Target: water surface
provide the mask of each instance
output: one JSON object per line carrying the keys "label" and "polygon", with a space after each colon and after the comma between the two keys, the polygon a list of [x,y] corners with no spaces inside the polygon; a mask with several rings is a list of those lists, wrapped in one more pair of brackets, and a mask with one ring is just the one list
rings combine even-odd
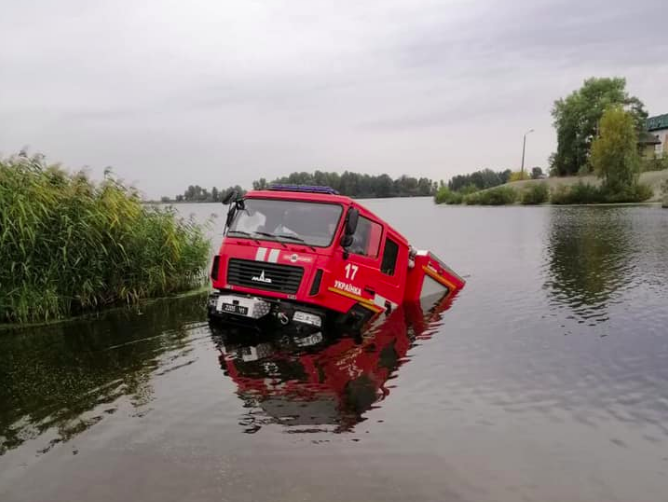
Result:
{"label": "water surface", "polygon": [[[202,295],[152,303],[137,311],[113,311],[96,319],[0,334],[0,501],[248,500],[517,501],[666,501],[668,495],[668,211],[653,207],[539,208],[435,207],[429,199],[369,200],[368,205],[406,234],[416,246],[431,249],[469,280],[463,293],[433,312],[400,311],[362,337],[299,339],[271,336],[257,337],[211,329],[206,322]],[[224,213],[219,205],[182,205],[178,210],[202,220],[212,213]],[[222,219],[210,229],[215,248],[220,238]]]}

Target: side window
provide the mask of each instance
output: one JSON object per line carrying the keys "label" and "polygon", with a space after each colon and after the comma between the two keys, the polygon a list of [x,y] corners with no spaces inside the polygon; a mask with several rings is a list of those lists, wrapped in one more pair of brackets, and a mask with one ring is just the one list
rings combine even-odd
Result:
{"label": "side window", "polygon": [[398,244],[391,239],[387,237],[384,249],[382,262],[381,267],[381,272],[387,275],[394,275],[395,271],[399,248]]}
{"label": "side window", "polygon": [[349,249],[350,253],[374,258],[378,256],[382,232],[382,226],[360,215],[355,233],[353,236],[353,243]]}

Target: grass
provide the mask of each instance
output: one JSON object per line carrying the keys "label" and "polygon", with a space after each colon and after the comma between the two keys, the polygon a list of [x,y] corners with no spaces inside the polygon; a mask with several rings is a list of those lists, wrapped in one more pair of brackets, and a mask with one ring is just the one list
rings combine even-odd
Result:
{"label": "grass", "polygon": [[551,203],[556,205],[575,204],[593,204],[605,202],[600,187],[587,183],[580,182],[572,185],[561,185],[552,192],[551,197]]}
{"label": "grass", "polygon": [[478,205],[506,205],[518,202],[525,205],[548,203],[559,205],[568,204],[632,203],[649,202],[662,202],[664,207],[668,207],[668,188],[664,191],[663,186],[668,187],[668,170],[642,172],[638,183],[619,194],[609,194],[604,191],[598,178],[594,176],[579,176],[510,182],[501,186],[468,194],[450,191],[446,187],[442,187],[435,198],[435,203]]}
{"label": "grass", "polygon": [[607,193],[603,187],[581,182],[571,185],[562,185],[552,192],[551,197],[552,204],[562,205],[565,204],[589,204],[612,203],[628,203],[643,202],[653,197],[654,193],[653,189],[648,185],[640,183],[628,188],[623,192],[614,194]]}
{"label": "grass", "polygon": [[210,247],[201,227],[192,222],[180,219],[174,209],[144,206],[136,191],[123,185],[107,172],[104,181],[96,185],[83,173],[71,174],[57,166],[48,166],[42,157],[20,155],[0,160],[0,305],[0,322],[38,322],[63,318],[115,304],[136,304],[140,299],[167,295],[191,289],[203,283]]}
{"label": "grass", "polygon": [[[529,180],[513,182],[501,186],[506,186],[514,188],[521,191],[528,187],[536,184],[545,183],[547,184],[551,192],[559,191],[561,186],[570,186],[582,183],[592,185],[596,187],[600,186],[600,179],[593,175],[586,176],[552,177],[541,180]],[[668,181],[668,169],[665,170],[642,172],[639,179],[640,184],[647,185],[653,189],[653,195],[647,202],[657,202],[661,200],[661,187],[664,182]]]}
{"label": "grass", "polygon": [[506,186],[498,186],[490,189],[469,194],[464,197],[464,203],[468,205],[489,205],[493,206],[514,204],[518,198],[518,192],[513,188]]}
{"label": "grass", "polygon": [[538,183],[527,186],[522,192],[520,198],[521,205],[536,205],[545,203],[549,201],[550,194],[549,189],[546,183]]}
{"label": "grass", "polygon": [[447,186],[441,186],[434,197],[435,204],[446,204],[450,205],[457,204],[461,204],[463,201],[464,195],[459,192],[450,190]]}

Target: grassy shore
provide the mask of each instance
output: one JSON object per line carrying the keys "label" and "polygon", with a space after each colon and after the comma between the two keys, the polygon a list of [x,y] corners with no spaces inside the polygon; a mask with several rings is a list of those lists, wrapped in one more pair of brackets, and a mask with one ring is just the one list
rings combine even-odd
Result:
{"label": "grassy shore", "polygon": [[[529,186],[541,183],[546,183],[552,192],[563,186],[571,186],[580,183],[589,184],[595,186],[600,186],[601,180],[597,177],[592,175],[590,176],[558,177],[552,177],[540,180],[527,180],[511,182],[501,186],[512,187],[520,192]],[[653,191],[654,195],[645,202],[661,202],[663,199],[661,188],[662,184],[668,180],[668,170],[652,171],[641,173],[639,181],[651,187]]]}
{"label": "grassy shore", "polygon": [[0,307],[0,323],[23,323],[56,320],[120,304],[134,304],[143,299],[170,295],[200,287],[206,277],[205,268],[209,258],[209,243],[202,228],[194,222],[182,219],[174,209],[145,206],[134,189],[125,186],[106,173],[104,181],[96,183],[88,179],[84,173],[71,173],[55,165],[47,165],[42,157],[17,156],[0,160]]}

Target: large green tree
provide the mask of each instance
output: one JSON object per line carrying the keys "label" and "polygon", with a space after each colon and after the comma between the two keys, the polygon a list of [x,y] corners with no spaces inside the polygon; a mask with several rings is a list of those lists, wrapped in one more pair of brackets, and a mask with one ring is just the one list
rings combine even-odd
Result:
{"label": "large green tree", "polygon": [[606,109],[617,104],[630,112],[635,127],[638,132],[644,128],[647,115],[642,102],[636,97],[630,97],[626,90],[626,78],[591,78],[586,80],[581,88],[573,92],[565,98],[557,100],[552,111],[558,142],[557,150],[552,158],[552,172],[557,175],[564,176],[576,174],[581,170],[586,170],[590,169],[589,158],[591,145],[597,135],[598,125]]}
{"label": "large green tree", "polygon": [[638,137],[634,116],[619,106],[612,106],[605,111],[600,121],[599,136],[593,141],[591,149],[591,164],[594,170],[603,180],[603,188],[609,195],[618,196],[624,194],[637,185],[640,168],[640,158],[637,146]]}

